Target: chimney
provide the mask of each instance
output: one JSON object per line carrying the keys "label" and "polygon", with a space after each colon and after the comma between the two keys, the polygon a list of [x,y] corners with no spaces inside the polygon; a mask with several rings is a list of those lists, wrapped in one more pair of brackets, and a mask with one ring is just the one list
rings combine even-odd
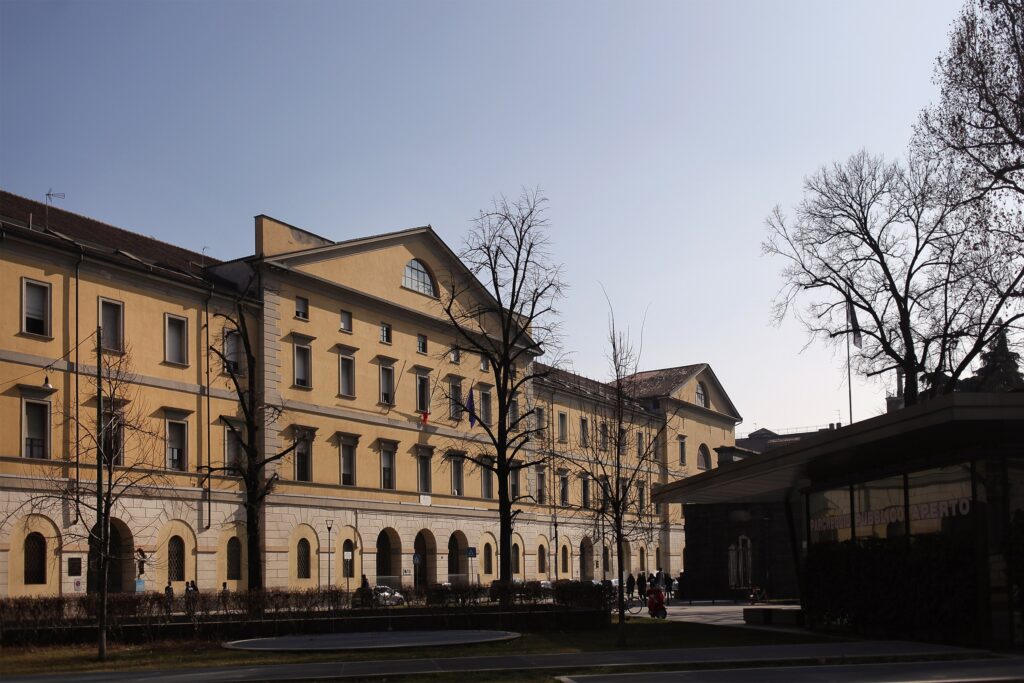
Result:
{"label": "chimney", "polygon": [[904,380],[903,369],[898,367],[896,370],[896,398],[902,398],[904,389]]}

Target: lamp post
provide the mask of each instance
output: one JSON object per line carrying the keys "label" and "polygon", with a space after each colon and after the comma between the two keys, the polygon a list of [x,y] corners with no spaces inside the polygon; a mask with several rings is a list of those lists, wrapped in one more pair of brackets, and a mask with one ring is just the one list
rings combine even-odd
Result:
{"label": "lamp post", "polygon": [[329,518],[326,522],[327,531],[328,549],[328,589],[332,588],[331,563],[331,531],[333,524],[333,520]]}

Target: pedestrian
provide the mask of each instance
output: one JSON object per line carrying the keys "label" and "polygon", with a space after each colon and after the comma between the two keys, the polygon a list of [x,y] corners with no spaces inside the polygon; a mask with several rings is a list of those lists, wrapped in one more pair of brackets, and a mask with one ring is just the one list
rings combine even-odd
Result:
{"label": "pedestrian", "polygon": [[657,573],[655,577],[655,584],[660,587],[664,587],[664,574],[661,568],[658,568]]}
{"label": "pedestrian", "polygon": [[667,573],[664,575],[665,585],[666,605],[671,605],[671,600],[673,593],[673,580],[671,576]]}
{"label": "pedestrian", "polygon": [[195,586],[195,581],[186,582],[185,593],[186,612],[190,619],[194,618],[196,610],[197,597],[197,590]]}
{"label": "pedestrian", "polygon": [[169,579],[164,590],[164,607],[165,615],[169,618],[171,614],[174,598],[174,590],[171,582]]}
{"label": "pedestrian", "polygon": [[642,598],[646,597],[647,580],[644,572],[640,572],[637,579],[636,586],[640,596]]}
{"label": "pedestrian", "polygon": [[631,599],[633,595],[636,585],[636,580],[632,574],[629,575],[626,581],[626,586],[627,596]]}
{"label": "pedestrian", "polygon": [[365,574],[361,574],[361,581],[360,588],[365,589],[369,589],[370,586],[367,578]]}
{"label": "pedestrian", "polygon": [[228,609],[229,595],[229,591],[228,586],[226,580],[222,584],[222,589],[220,593],[220,604],[222,612],[227,613]]}

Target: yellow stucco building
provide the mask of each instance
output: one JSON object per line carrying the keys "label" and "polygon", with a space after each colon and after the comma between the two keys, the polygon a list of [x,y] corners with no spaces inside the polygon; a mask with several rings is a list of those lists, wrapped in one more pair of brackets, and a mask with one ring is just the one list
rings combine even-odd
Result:
{"label": "yellow stucco building", "polygon": [[[489,368],[467,351],[458,351],[454,331],[439,308],[438,294],[447,277],[466,277],[465,267],[429,226],[336,243],[266,216],[256,216],[253,254],[225,262],[0,191],[0,593],[13,596],[84,592],[91,589],[89,529],[96,517],[81,501],[95,483],[96,328],[102,326],[105,366],[118,368],[120,384],[104,403],[105,442],[116,457],[121,494],[112,512],[111,538],[120,558],[108,584],[115,590],[157,590],[195,580],[201,589],[245,588],[247,556],[241,482],[215,469],[239,456],[228,422],[241,418],[231,375],[211,345],[231,359],[239,352],[225,320],[240,299],[258,313],[250,333],[258,369],[252,377],[264,402],[277,407],[262,430],[261,449],[268,454],[295,447],[272,467],[277,483],[265,503],[262,544],[265,584],[271,587],[356,586],[364,573],[372,583],[415,585],[498,578],[497,486],[492,475],[461,455],[486,453],[488,441],[448,397],[472,395],[482,420],[492,408]],[[546,462],[520,471],[511,485],[518,497],[511,563],[516,579],[597,578],[614,575],[614,558],[601,558],[611,539],[588,511],[596,505],[580,463],[601,438],[602,384],[554,368],[517,401],[545,430],[529,447]],[[656,453],[636,483],[644,531],[631,538],[624,570],[681,570],[684,529],[679,509],[649,505],[650,487],[717,465],[714,448],[733,445],[739,414],[707,364],[638,373],[629,379],[645,410],[629,427],[630,436]]]}

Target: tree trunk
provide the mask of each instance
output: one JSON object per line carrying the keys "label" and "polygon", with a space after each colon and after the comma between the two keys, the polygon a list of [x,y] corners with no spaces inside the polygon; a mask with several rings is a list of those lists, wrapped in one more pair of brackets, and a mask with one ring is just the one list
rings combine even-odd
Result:
{"label": "tree trunk", "polygon": [[[502,585],[500,596],[502,606],[507,606],[511,599],[512,582],[511,559],[512,513],[512,503],[509,496],[507,479],[508,467],[499,467],[498,481],[499,505],[499,579]],[[520,553],[521,562],[524,554],[522,547]],[[505,471],[504,475],[499,473]]]}
{"label": "tree trunk", "polygon": [[261,506],[257,503],[249,502],[256,498],[256,494],[251,493],[247,495],[248,500],[245,505],[246,519],[247,563],[247,590],[252,591],[261,591],[263,587],[263,567],[260,538],[261,534]]}
{"label": "tree trunk", "polygon": [[620,518],[616,523],[614,532],[616,544],[617,562],[617,595],[618,631],[617,646],[622,647],[626,647],[627,643],[627,637],[625,613],[624,583],[623,576],[623,542],[622,523]]}

